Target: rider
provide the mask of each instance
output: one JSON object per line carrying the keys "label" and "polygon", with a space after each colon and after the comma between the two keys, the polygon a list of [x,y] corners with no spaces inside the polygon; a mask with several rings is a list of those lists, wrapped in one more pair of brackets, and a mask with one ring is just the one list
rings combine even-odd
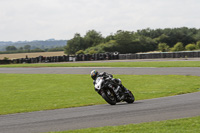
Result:
{"label": "rider", "polygon": [[105,72],[99,73],[98,71],[94,70],[92,70],[91,73],[91,78],[93,79],[93,83],[94,85],[97,78],[98,77],[105,77],[105,78],[110,80],[117,84],[116,90],[118,91],[121,87],[122,91],[124,91],[126,94],[128,90],[123,86],[120,79],[116,79],[112,77],[114,76],[111,74],[109,74]]}

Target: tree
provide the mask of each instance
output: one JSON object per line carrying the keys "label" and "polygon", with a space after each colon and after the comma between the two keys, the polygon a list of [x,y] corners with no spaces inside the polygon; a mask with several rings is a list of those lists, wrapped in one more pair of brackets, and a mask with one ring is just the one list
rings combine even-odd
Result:
{"label": "tree", "polygon": [[167,52],[169,50],[169,46],[165,43],[159,43],[158,46],[158,50],[162,51],[163,52]]}
{"label": "tree", "polygon": [[168,42],[169,36],[168,36],[164,34],[163,34],[158,37],[154,39],[157,43],[164,43]]}
{"label": "tree", "polygon": [[67,46],[65,48],[65,53],[68,54],[74,54],[78,51],[80,50],[84,50],[90,47],[96,46],[97,45],[104,41],[104,39],[101,34],[101,33],[95,31],[95,30],[92,30],[88,31],[84,37],[81,37],[80,34],[77,33],[73,36],[75,37],[67,42]]}
{"label": "tree", "polygon": [[45,52],[45,51],[39,48],[34,48],[36,49],[31,50],[31,52]]}
{"label": "tree", "polygon": [[183,43],[182,42],[178,42],[178,44],[177,42],[171,50],[174,51],[183,51],[184,49]]}
{"label": "tree", "polygon": [[[92,49],[87,49],[91,47],[97,52],[97,53],[105,51],[106,52],[113,51],[117,51],[121,53],[133,53],[142,52],[153,51],[159,48],[159,50],[163,51],[167,51],[172,46],[171,50],[176,51],[184,50],[185,46],[188,44],[192,44],[198,41],[200,37],[200,29],[182,27],[180,28],[174,28],[156,29],[152,29],[148,28],[143,30],[139,30],[136,32],[119,30],[114,34],[108,35],[106,38],[102,37],[101,33],[94,30],[90,30],[86,33],[84,37],[81,37],[80,34],[75,36],[75,37],[68,42],[68,46],[66,46],[66,53],[71,54],[75,54],[77,51],[82,50],[87,53]],[[198,43],[196,47],[200,48],[200,42]],[[164,45],[164,47],[162,43],[166,43],[168,46]],[[115,43],[110,43],[110,41],[115,41]],[[162,46],[157,46],[160,44]],[[181,44],[179,43],[177,42],[181,42]],[[102,44],[104,45],[99,45]],[[177,44],[176,46],[174,45]]]}
{"label": "tree", "polygon": [[16,51],[18,49],[14,46],[7,46],[6,49],[6,51]]}
{"label": "tree", "polygon": [[76,33],[74,36],[74,38],[68,41],[67,44],[67,45],[64,49],[66,54],[74,54],[78,51],[82,49],[85,49],[86,48],[84,39],[82,38],[80,34]]}
{"label": "tree", "polygon": [[29,45],[25,45],[24,48],[26,50],[30,50],[31,46]]}
{"label": "tree", "polygon": [[200,49],[200,41],[197,41],[196,46],[197,49]]}
{"label": "tree", "polygon": [[118,30],[116,34],[115,35],[115,39],[118,44],[121,45],[125,46],[131,44],[133,39],[133,33],[132,32],[119,30],[119,32]]}
{"label": "tree", "polygon": [[84,40],[87,48],[90,47],[95,46],[99,44],[104,41],[104,39],[101,34],[101,33],[94,30],[89,30],[84,37]]}
{"label": "tree", "polygon": [[200,40],[200,31],[199,29],[195,35],[194,33],[194,38],[197,42],[198,41]]}
{"label": "tree", "polygon": [[133,32],[119,30],[115,35],[115,39],[117,44],[119,44],[115,47],[117,47],[117,51],[121,53],[133,53],[134,51],[133,47],[135,47],[137,49],[136,47],[138,47],[133,45],[137,43],[135,43],[135,38],[133,37],[135,37]]}
{"label": "tree", "polygon": [[105,37],[104,42],[108,42],[112,40],[115,40],[114,35],[110,34],[112,35],[107,35],[109,36]]}
{"label": "tree", "polygon": [[157,44],[155,40],[149,37],[143,36],[138,36],[136,40],[135,38],[136,42],[138,39],[139,42],[137,43],[141,46],[140,47],[139,51],[134,51],[137,52],[142,52],[153,51],[157,48]]}
{"label": "tree", "polygon": [[22,51],[22,50],[25,48],[21,47],[18,49]]}
{"label": "tree", "polygon": [[110,40],[110,41],[105,43],[105,45],[102,49],[103,51],[107,52],[111,52],[120,51],[118,49],[118,45],[115,40]]}

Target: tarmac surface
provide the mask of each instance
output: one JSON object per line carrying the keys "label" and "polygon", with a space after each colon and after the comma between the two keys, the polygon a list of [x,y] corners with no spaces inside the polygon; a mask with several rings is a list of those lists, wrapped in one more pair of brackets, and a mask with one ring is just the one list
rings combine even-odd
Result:
{"label": "tarmac surface", "polygon": [[0,68],[0,73],[14,73],[33,74],[87,74],[89,75],[91,71],[95,69],[96,70],[100,72],[107,72],[111,74],[117,74],[136,75],[187,75],[200,76],[200,67],[170,67],[162,68],[164,67],[159,68],[147,67],[113,67],[115,68],[107,67],[103,67],[105,68],[99,67],[45,67],[47,68],[42,67],[40,68]]}
{"label": "tarmac surface", "polygon": [[[39,132],[60,131],[73,129],[77,129],[93,127],[112,126],[117,125],[121,125],[133,123],[138,123],[182,118],[188,117],[199,116],[200,114],[200,91],[195,93],[185,94],[181,95],[159,98],[152,99],[146,100],[137,100],[137,96],[135,103],[132,104],[120,103],[114,106],[106,104],[102,105],[89,106],[73,108],[59,109],[55,110],[39,111],[27,113],[12,114],[6,115],[0,115],[0,133],[34,133]],[[169,68],[124,68],[120,67],[116,68],[105,68],[93,67],[89,68],[83,67],[76,68],[72,67],[70,68],[59,67],[55,68],[0,68],[0,73],[13,73],[36,74],[90,74],[91,70],[95,69],[101,72],[105,71],[112,74],[123,74],[146,75],[189,75],[200,76],[200,68],[197,67],[193,68],[189,67]],[[101,98],[100,96],[96,98]]]}
{"label": "tarmac surface", "polygon": [[61,109],[35,112],[25,113],[6,115],[0,115],[0,133],[32,133],[54,131],[61,131],[65,130],[86,128],[95,127],[121,125],[133,123],[138,123],[156,121],[166,120],[171,119],[175,119],[187,117],[200,116],[200,92],[196,92],[198,93],[193,93],[167,97],[145,100],[139,100],[132,104],[121,103],[113,106],[106,104],[102,105],[88,106],[82,107]]}

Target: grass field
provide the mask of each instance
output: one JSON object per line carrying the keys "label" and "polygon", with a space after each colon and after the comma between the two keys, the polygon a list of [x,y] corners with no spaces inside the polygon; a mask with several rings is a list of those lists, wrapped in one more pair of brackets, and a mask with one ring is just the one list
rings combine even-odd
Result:
{"label": "grass field", "polygon": [[200,116],[196,117],[188,118],[181,119],[171,120],[156,122],[143,123],[139,124],[134,124],[118,126],[111,126],[96,128],[92,128],[76,130],[72,130],[60,132],[50,132],[53,133],[123,133],[121,132],[126,133],[199,133],[200,131]]}
{"label": "grass field", "polygon": [[42,56],[40,55],[45,56],[61,56],[65,55],[64,52],[65,51],[61,51],[57,52],[44,52],[30,53],[23,53],[9,54],[0,54],[0,59],[4,59],[4,57],[6,57],[10,59],[11,59],[26,58],[26,54],[29,58],[35,57]]}
{"label": "grass field", "polygon": [[[91,105],[99,104],[103,104],[107,103],[94,91],[93,83],[89,75],[78,75],[56,74],[0,74],[0,114],[6,114],[24,112],[28,112],[40,110],[48,110],[53,109],[73,107]],[[200,77],[196,76],[181,76],[169,75],[165,76],[159,75],[113,75],[117,78],[120,78],[125,86],[133,92],[137,100],[154,98],[175,95],[180,94],[200,91]]]}
{"label": "grass field", "polygon": [[77,62],[59,63],[54,63],[30,64],[16,64],[4,65],[0,65],[0,67],[200,67],[200,61],[156,61],[154,62],[96,62],[86,63],[80,62],[82,63]]}

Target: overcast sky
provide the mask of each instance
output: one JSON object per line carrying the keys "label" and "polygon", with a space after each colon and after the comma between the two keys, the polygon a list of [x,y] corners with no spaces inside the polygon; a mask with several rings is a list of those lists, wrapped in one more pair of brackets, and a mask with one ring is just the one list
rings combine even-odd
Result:
{"label": "overcast sky", "polygon": [[99,32],[104,36],[110,35],[112,33],[116,33],[117,30],[121,30],[136,31],[142,29],[149,28],[153,29],[160,28],[168,28],[181,27],[185,26],[191,28],[200,28],[200,0],[0,0],[0,41],[19,41],[44,40],[52,38],[59,39],[72,39],[75,33],[80,33],[83,37],[87,31],[93,29]]}

